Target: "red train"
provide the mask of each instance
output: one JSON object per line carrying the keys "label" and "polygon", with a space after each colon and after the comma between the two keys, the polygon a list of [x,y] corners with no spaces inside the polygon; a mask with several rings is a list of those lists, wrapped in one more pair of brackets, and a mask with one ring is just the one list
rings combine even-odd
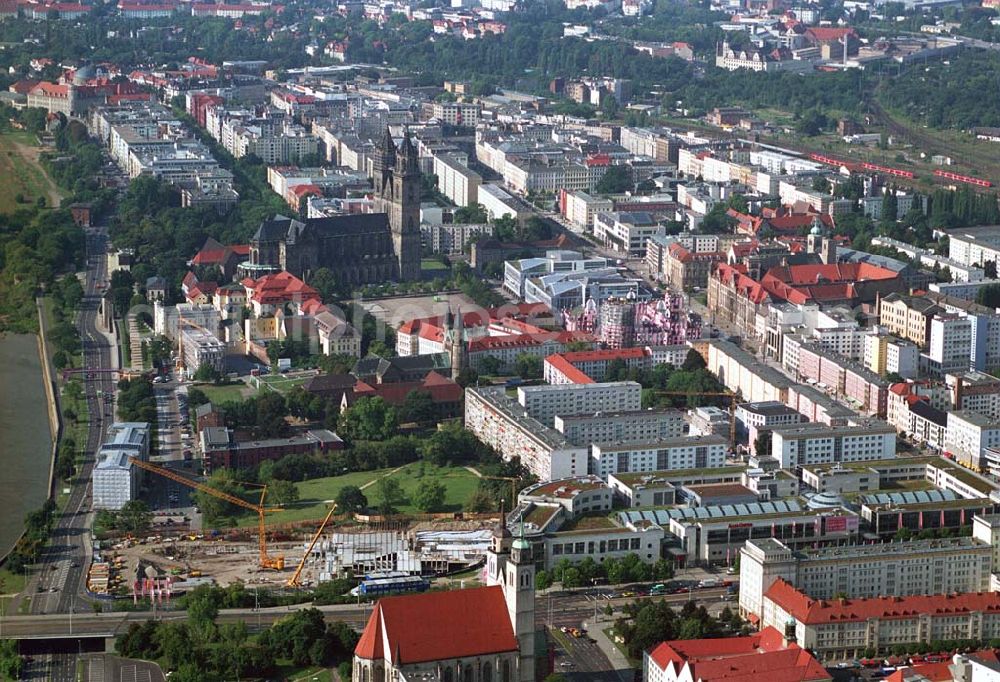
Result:
{"label": "red train", "polygon": [[865,162],[861,164],[862,168],[872,171],[884,173],[898,177],[910,179],[914,179],[914,173],[912,172]]}
{"label": "red train", "polygon": [[988,188],[993,186],[990,181],[942,170],[934,170],[932,175],[939,177],[980,187]]}
{"label": "red train", "polygon": [[853,170],[861,169],[888,174],[898,177],[910,179],[914,178],[914,172],[879,165],[865,162],[861,163],[846,161],[816,153],[813,153],[809,155],[811,159],[819,162],[840,167],[843,166]]}

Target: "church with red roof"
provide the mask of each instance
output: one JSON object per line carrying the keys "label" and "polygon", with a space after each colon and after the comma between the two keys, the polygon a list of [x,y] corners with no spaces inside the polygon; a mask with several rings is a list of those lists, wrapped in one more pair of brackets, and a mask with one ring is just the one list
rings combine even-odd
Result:
{"label": "church with red roof", "polygon": [[522,537],[514,539],[502,521],[494,531],[487,555],[485,587],[382,598],[376,603],[354,652],[352,678],[354,682],[386,682],[390,680],[432,679],[441,682],[532,682],[535,678],[534,566],[530,544]]}

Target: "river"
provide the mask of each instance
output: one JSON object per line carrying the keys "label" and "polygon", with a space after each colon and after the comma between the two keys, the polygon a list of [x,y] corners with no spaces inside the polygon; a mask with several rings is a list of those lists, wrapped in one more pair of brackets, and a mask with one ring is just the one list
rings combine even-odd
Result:
{"label": "river", "polygon": [[13,546],[23,530],[23,519],[27,513],[40,507],[47,497],[51,455],[51,439],[43,378],[36,335],[28,334],[0,334],[0,472],[0,556],[4,556]]}

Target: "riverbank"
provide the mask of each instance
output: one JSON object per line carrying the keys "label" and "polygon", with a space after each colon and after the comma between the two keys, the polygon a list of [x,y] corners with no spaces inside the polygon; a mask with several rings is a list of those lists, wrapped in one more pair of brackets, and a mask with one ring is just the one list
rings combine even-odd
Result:
{"label": "riverbank", "polygon": [[47,323],[43,297],[37,297],[36,304],[39,320],[38,349],[44,384],[51,441],[48,494],[53,497],[57,495],[55,487],[55,469],[58,446],[61,437],[62,427],[58,396],[47,338]]}
{"label": "riverbank", "polygon": [[[8,334],[0,337],[0,385],[6,390],[0,391],[0,432],[4,432],[5,444],[2,454],[3,475],[0,480],[0,556],[5,558],[24,531],[23,520],[26,515],[42,506],[52,490],[52,465],[55,442],[53,436],[49,376],[44,369],[43,350],[38,336],[33,334]],[[43,413],[47,429],[40,423]]]}

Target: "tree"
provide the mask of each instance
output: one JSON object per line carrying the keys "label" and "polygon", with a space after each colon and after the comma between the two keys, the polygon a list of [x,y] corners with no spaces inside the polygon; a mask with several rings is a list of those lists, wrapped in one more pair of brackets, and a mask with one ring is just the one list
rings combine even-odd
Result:
{"label": "tree", "polygon": [[23,666],[23,659],[18,652],[18,642],[15,640],[2,640],[0,643],[0,678],[14,680],[20,679],[21,673]]}
{"label": "tree", "polygon": [[384,441],[394,434],[398,422],[396,409],[388,404],[380,397],[366,397],[360,399],[341,414],[338,429],[340,435],[351,441],[362,440]]}
{"label": "tree", "polygon": [[491,356],[486,356],[481,359],[480,364],[480,369],[484,375],[489,375],[494,376],[499,374],[502,367],[502,363],[498,358]]}
{"label": "tree", "polygon": [[602,194],[618,194],[632,189],[633,185],[630,172],[626,166],[618,165],[614,165],[609,167],[595,187],[595,191]]}
{"label": "tree", "polygon": [[270,503],[282,505],[296,502],[299,498],[299,490],[292,482],[281,479],[275,479],[268,485],[267,494],[267,498]]}
{"label": "tree", "polygon": [[978,291],[976,297],[976,302],[987,307],[994,308],[1000,307],[1000,282],[983,286]]}
{"label": "tree", "polygon": [[140,500],[132,500],[125,503],[117,513],[116,528],[133,533],[141,533],[148,529],[152,523],[153,515],[150,511],[146,503]]}
{"label": "tree", "polygon": [[194,374],[193,378],[197,381],[206,382],[215,382],[220,380],[221,376],[217,369],[208,364],[201,364]]}
{"label": "tree", "polygon": [[446,489],[443,483],[436,479],[430,478],[426,478],[420,482],[414,497],[414,505],[422,511],[429,513],[439,511],[443,507]]}
{"label": "tree", "polygon": [[515,370],[518,375],[524,379],[529,380],[538,379],[542,377],[542,360],[539,356],[527,353],[520,353],[515,360]]}
{"label": "tree", "polygon": [[378,480],[377,487],[380,501],[378,507],[379,511],[382,515],[389,516],[396,513],[398,507],[402,505],[405,501],[405,496],[399,483],[396,479],[386,476]]}
{"label": "tree", "polygon": [[193,627],[200,631],[202,635],[214,633],[216,620],[219,610],[216,598],[209,586],[203,585],[195,588],[187,598],[186,607],[188,619]]}
{"label": "tree", "polygon": [[690,349],[687,354],[681,368],[682,371],[692,371],[704,369],[706,368],[706,363],[702,355],[694,349]]}
{"label": "tree", "polygon": [[553,580],[551,574],[544,570],[539,570],[535,576],[535,589],[539,591],[547,589],[553,584]]}
{"label": "tree", "polygon": [[983,262],[984,278],[987,279],[997,279],[997,266],[996,261],[992,260],[988,260]]}
{"label": "tree", "polygon": [[360,488],[356,486],[346,486],[339,491],[336,500],[337,508],[341,511],[347,513],[357,513],[364,512],[368,506],[368,500]]}
{"label": "tree", "polygon": [[410,422],[423,423],[432,421],[436,414],[436,408],[432,397],[429,392],[414,389],[410,391],[406,396],[403,404],[400,410],[400,419],[404,422]]}
{"label": "tree", "polygon": [[754,442],[754,452],[758,457],[765,456],[769,456],[771,452],[772,440],[772,431],[768,430],[760,430]]}
{"label": "tree", "polygon": [[489,221],[487,212],[482,204],[475,203],[460,208],[455,211],[453,217],[454,224],[485,224]]}

